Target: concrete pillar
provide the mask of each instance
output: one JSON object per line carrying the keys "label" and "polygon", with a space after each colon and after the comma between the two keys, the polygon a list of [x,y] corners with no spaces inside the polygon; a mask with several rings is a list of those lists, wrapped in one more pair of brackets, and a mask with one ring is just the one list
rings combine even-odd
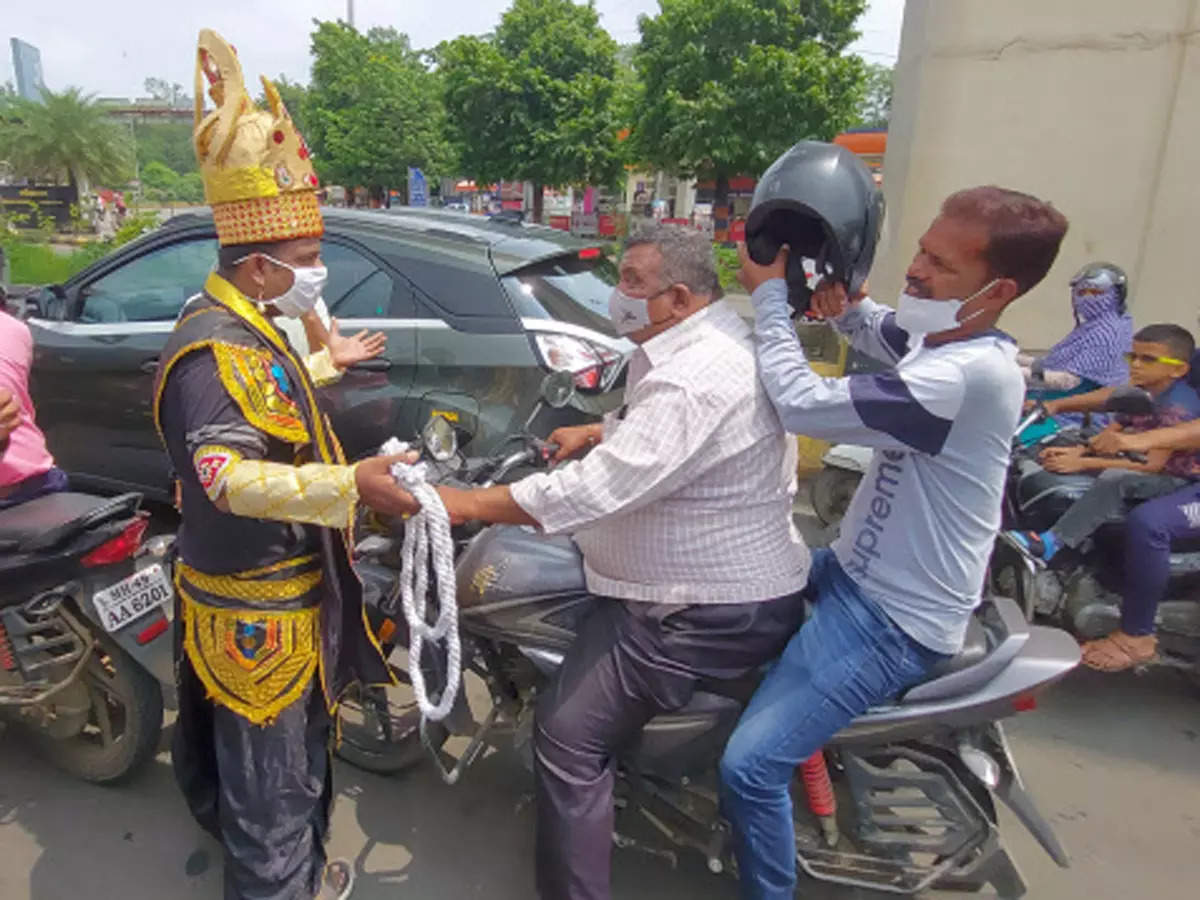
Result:
{"label": "concrete pillar", "polygon": [[1171,320],[1195,330],[1198,306],[1194,229],[1200,202],[1200,182],[1194,165],[1200,133],[1200,0],[1004,0],[907,0],[885,168],[885,190],[889,206],[886,239],[872,278],[872,294],[884,300],[897,295],[918,239],[947,195],[963,187],[989,183],[1027,191],[1052,201],[1072,222],[1058,262],[1043,284],[1013,306],[1001,324],[1030,349],[1044,349],[1072,327],[1067,280],[1084,263],[1101,258],[1123,266],[1131,277],[1132,310],[1138,325]]}

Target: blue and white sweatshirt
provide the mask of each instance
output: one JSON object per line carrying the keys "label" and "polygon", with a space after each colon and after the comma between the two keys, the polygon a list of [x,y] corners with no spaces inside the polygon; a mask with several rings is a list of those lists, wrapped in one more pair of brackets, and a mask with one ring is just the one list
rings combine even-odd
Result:
{"label": "blue and white sweatshirt", "polygon": [[848,576],[908,635],[930,649],[951,655],[961,648],[970,614],[979,601],[991,548],[998,530],[1011,442],[1023,404],[1024,381],[1016,361],[1017,347],[1010,338],[996,331],[930,348],[897,326],[893,310],[867,299],[853,305],[834,326],[860,351],[892,366],[883,373],[823,378],[810,369],[790,318],[785,281],[778,279],[762,284],[752,297],[756,312],[756,343],[761,380],[786,429],[792,433],[873,447],[877,452],[852,502],[833,550]]}

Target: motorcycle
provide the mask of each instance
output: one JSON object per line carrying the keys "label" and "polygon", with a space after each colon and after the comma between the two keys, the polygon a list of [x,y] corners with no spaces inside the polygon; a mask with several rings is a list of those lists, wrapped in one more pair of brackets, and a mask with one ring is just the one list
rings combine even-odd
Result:
{"label": "motorcycle", "polygon": [[132,777],[157,751],[163,716],[163,684],[174,684],[172,606],[174,595],[170,573],[173,538],[165,535],[142,541],[149,522],[138,493],[106,498],[65,491],[44,496],[0,512],[0,668],[0,720],[30,739],[49,760],[70,774],[90,782],[110,784]]}
{"label": "motorcycle", "polygon": [[[1038,460],[1039,452],[1048,445],[1084,443],[1095,430],[1088,422],[1078,431],[1064,431],[1028,448],[1015,443],[1004,501],[1004,525],[993,554],[991,573],[994,589],[1016,599],[1028,617],[1039,616],[1057,624],[1084,641],[1103,637],[1119,627],[1123,570],[1122,525],[1104,525],[1080,554],[1061,554],[1048,565],[1033,558],[1004,531],[1047,531],[1091,486],[1095,478],[1087,474],[1060,474],[1043,469]],[[1180,669],[1200,681],[1200,542],[1179,542],[1171,548],[1169,592],[1157,609],[1158,658],[1151,664]],[[1136,388],[1120,388],[1111,397],[1105,412],[1144,415],[1152,411],[1153,403],[1148,394]],[[1021,429],[1046,418],[1044,407],[1037,406],[1022,423]],[[1136,461],[1145,461],[1140,454],[1127,454]]]}
{"label": "motorcycle", "polygon": [[[899,698],[874,708],[836,735],[826,749],[805,763],[793,785],[798,869],[815,880],[910,895],[929,889],[975,890],[991,884],[1004,899],[1025,896],[1027,885],[1001,840],[994,798],[1000,797],[1059,865],[1068,866],[1068,855],[1023,785],[999,720],[1036,707],[1036,695],[1076,666],[1080,657],[1076,642],[1057,629],[1029,625],[1014,601],[997,596],[984,603],[971,621],[964,649]],[[533,715],[537,692],[554,676],[591,606],[578,549],[568,537],[542,535],[531,528],[497,525],[458,534],[456,577],[464,672],[447,672],[438,653],[425,654],[419,662],[428,684],[474,672],[487,687],[490,706],[477,722],[461,691],[446,721],[426,724],[402,688],[367,691],[342,709],[342,757],[377,772],[394,772],[417,763],[424,747],[447,784],[457,784],[485,747],[513,746],[531,768]],[[735,872],[730,828],[719,811],[717,762],[762,673],[735,680],[702,682],[688,706],[653,718],[618,760],[616,844],[676,861],[678,850],[698,851],[714,874]],[[359,570],[367,584],[372,618],[390,648],[407,629],[395,601],[395,573],[388,568],[398,542],[397,532],[382,528],[359,543]],[[495,484],[519,466],[544,465],[552,448],[528,434],[509,455],[474,463],[446,455],[453,434],[431,422],[423,438],[430,456],[450,459],[445,476],[459,483]],[[443,746],[450,734],[470,737],[465,750],[451,766],[443,761]],[[556,404],[572,385],[545,385],[544,402]],[[636,818],[650,824],[653,840],[635,837],[627,826]],[[393,663],[398,677],[407,682],[407,660]]]}

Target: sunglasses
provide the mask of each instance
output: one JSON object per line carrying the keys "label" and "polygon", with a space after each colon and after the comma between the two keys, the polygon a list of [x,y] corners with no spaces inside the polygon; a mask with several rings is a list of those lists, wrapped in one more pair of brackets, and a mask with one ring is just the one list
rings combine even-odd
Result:
{"label": "sunglasses", "polygon": [[1171,357],[1142,354],[1128,352],[1123,354],[1126,361],[1130,364],[1137,362],[1149,365],[1149,364],[1160,363],[1168,365],[1182,365],[1186,363],[1182,360]]}

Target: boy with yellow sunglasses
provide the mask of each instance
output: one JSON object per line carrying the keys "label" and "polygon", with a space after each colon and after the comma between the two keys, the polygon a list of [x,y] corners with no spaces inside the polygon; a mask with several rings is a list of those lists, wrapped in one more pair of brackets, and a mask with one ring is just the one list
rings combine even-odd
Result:
{"label": "boy with yellow sunglasses", "polygon": [[[1099,476],[1087,493],[1073,504],[1051,529],[1043,532],[1014,532],[1010,534],[1033,556],[1047,562],[1062,548],[1078,548],[1104,523],[1124,518],[1129,501],[1144,501],[1163,496],[1200,477],[1200,459],[1194,451],[1151,450],[1142,462],[1095,452],[1092,445],[1047,448],[1039,457],[1048,471],[1063,473],[1094,472]],[[1174,324],[1155,324],[1142,329],[1134,335],[1132,351],[1125,356],[1130,366],[1130,383],[1147,391],[1155,400],[1153,413],[1140,416],[1118,415],[1103,432],[1140,433],[1200,418],[1200,395],[1185,381],[1196,342],[1189,331]],[[1102,411],[1115,388],[1106,388],[1093,392],[1056,399],[1045,404],[1049,414]]]}

